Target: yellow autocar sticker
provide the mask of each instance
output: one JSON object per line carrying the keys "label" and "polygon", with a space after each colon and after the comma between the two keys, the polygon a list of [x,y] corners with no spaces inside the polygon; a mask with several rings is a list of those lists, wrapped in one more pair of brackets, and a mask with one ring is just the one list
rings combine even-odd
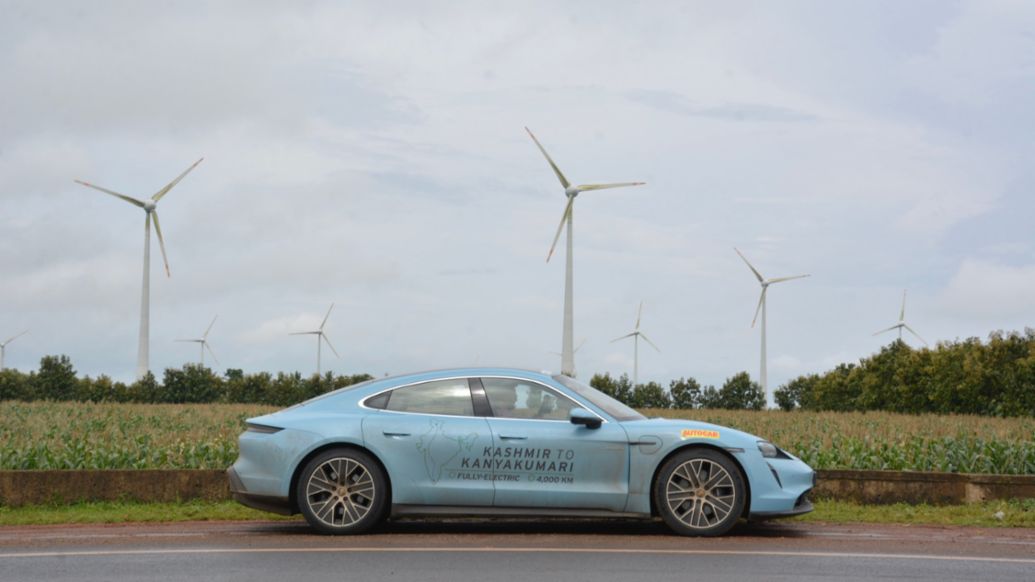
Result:
{"label": "yellow autocar sticker", "polygon": [[681,439],[684,440],[693,438],[714,439],[719,439],[720,435],[719,431],[699,429],[683,429],[681,432]]}

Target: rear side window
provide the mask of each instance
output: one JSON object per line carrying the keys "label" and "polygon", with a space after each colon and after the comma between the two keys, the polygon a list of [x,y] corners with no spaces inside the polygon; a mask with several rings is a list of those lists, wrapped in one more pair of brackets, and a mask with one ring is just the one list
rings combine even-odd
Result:
{"label": "rear side window", "polygon": [[365,401],[365,405],[371,408],[378,409],[384,409],[386,406],[391,392],[385,392],[380,394]]}
{"label": "rear side window", "polygon": [[472,397],[466,378],[433,381],[397,389],[390,393],[387,404],[383,409],[399,412],[461,416],[474,416]]}

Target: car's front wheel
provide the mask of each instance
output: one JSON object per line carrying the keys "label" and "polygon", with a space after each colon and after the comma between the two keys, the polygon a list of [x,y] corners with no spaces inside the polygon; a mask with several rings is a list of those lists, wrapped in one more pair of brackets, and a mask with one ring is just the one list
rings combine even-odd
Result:
{"label": "car's front wheel", "polygon": [[352,534],[364,532],[378,523],[383,516],[387,500],[387,480],[379,464],[367,454],[357,450],[341,448],[326,451],[311,459],[302,470],[296,488],[296,497],[300,511],[311,526],[322,533],[333,534]]}
{"label": "car's front wheel", "polygon": [[686,449],[668,460],[659,472],[653,492],[655,505],[667,525],[676,533],[692,536],[717,536],[728,532],[736,523],[744,509],[746,490],[739,468],[727,457],[720,452],[705,448]]}

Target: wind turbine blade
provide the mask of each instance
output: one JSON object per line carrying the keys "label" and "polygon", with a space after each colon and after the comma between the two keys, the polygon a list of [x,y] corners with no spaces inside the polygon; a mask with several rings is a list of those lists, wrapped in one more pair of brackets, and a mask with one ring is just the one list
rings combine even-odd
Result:
{"label": "wind turbine blade", "polygon": [[171,182],[152,196],[152,200],[156,202],[160,200],[163,197],[187,175],[192,170],[204,160],[201,158]]}
{"label": "wind turbine blade", "polygon": [[637,318],[635,328],[638,332],[640,325],[642,313],[643,302],[641,301],[639,306]]}
{"label": "wind turbine blade", "polygon": [[571,196],[569,198],[557,230],[557,231],[546,260],[548,263],[554,252],[560,236],[570,213],[571,213],[575,197]]}
{"label": "wind turbine blade", "polygon": [[759,302],[756,308],[756,311],[751,325],[752,329],[757,321],[758,316],[762,309],[766,294],[767,288],[763,288],[762,293],[761,291]]}
{"label": "wind turbine blade", "polygon": [[334,305],[333,301],[326,315],[319,328],[321,330],[323,329],[335,304]]}
{"label": "wind turbine blade", "polygon": [[203,340],[195,339],[176,339],[175,342],[186,342],[197,343],[202,341]]}
{"label": "wind turbine blade", "polygon": [[926,345],[928,345],[929,344],[910,327],[906,324],[903,323],[902,326],[911,333],[918,339]]}
{"label": "wind turbine blade", "polygon": [[207,337],[215,322],[218,317],[218,315],[216,315],[206,330],[202,337],[203,339],[207,339]]}
{"label": "wind turbine blade", "polygon": [[611,343],[614,343],[623,339],[624,339],[638,335],[637,331],[631,333],[627,334],[613,340],[611,340]]}
{"label": "wind turbine blade", "polygon": [[[573,353],[577,353],[580,348],[585,344],[586,340],[587,339],[584,339],[574,348]],[[556,355],[560,355],[562,354],[558,354]]]}
{"label": "wind turbine blade", "polygon": [[203,347],[207,349],[210,354],[217,365],[220,364],[220,363],[214,352],[211,348],[209,343],[206,341],[202,343]]}
{"label": "wind turbine blade", "polygon": [[903,295],[899,321],[902,322],[904,321],[904,314],[906,298],[906,290],[903,290]]}
{"label": "wind turbine blade", "polygon": [[653,347],[656,351],[661,352],[659,348],[645,335],[641,333],[640,337]]}
{"label": "wind turbine blade", "polygon": [[154,221],[155,229],[159,243],[166,272],[168,277],[172,277],[170,271],[165,248],[164,241],[159,222],[157,211],[155,210],[147,214],[149,220],[153,215]]}
{"label": "wind turbine blade", "polygon": [[335,355],[336,357],[340,358],[340,356],[337,352],[332,344],[326,334],[321,333],[320,336],[327,344]]}
{"label": "wind turbine blade", "polygon": [[755,275],[760,283],[764,282],[763,276],[753,266],[739,250],[735,246],[734,249]]}
{"label": "wind turbine blade", "polygon": [[804,275],[800,275],[788,277],[783,277],[771,279],[767,282],[771,284],[792,280],[809,277],[812,275],[806,274]]}
{"label": "wind turbine blade", "polygon": [[108,194],[124,200],[141,208],[145,208],[145,203],[139,200],[92,184],[81,180],[74,180],[75,182],[85,186]]}
{"label": "wind turbine blade", "polygon": [[594,184],[578,185],[576,187],[580,192],[615,188],[637,186],[647,184],[644,182],[624,182],[622,183]]}
{"label": "wind turbine blade", "polygon": [[558,178],[563,187],[566,189],[570,187],[570,183],[534,135],[527,127],[524,127],[546,159]]}
{"label": "wind turbine blade", "polygon": [[322,332],[318,331],[307,331],[305,332],[290,332],[289,335],[310,335],[319,334]]}
{"label": "wind turbine blade", "polygon": [[28,333],[28,330],[26,330],[9,338],[3,342],[0,342],[0,345],[5,346],[16,339]]}
{"label": "wind turbine blade", "polygon": [[888,328],[884,329],[871,334],[875,336],[885,332],[892,331],[899,328],[901,326],[899,325],[894,325]]}

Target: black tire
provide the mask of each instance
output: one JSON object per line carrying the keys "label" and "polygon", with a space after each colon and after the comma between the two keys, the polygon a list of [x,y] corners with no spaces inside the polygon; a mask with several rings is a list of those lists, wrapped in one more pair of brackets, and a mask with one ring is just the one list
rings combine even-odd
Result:
{"label": "black tire", "polygon": [[666,462],[659,471],[652,494],[655,506],[666,523],[675,533],[688,536],[719,536],[728,532],[737,522],[744,510],[747,491],[742,474],[736,464],[720,452],[706,448],[691,448],[679,452]]}
{"label": "black tire", "polygon": [[304,467],[297,482],[295,495],[298,508],[312,527],[321,533],[336,535],[362,533],[377,525],[383,518],[388,502],[388,490],[387,479],[380,465],[368,454],[349,448],[339,448],[325,451],[312,458]]}

